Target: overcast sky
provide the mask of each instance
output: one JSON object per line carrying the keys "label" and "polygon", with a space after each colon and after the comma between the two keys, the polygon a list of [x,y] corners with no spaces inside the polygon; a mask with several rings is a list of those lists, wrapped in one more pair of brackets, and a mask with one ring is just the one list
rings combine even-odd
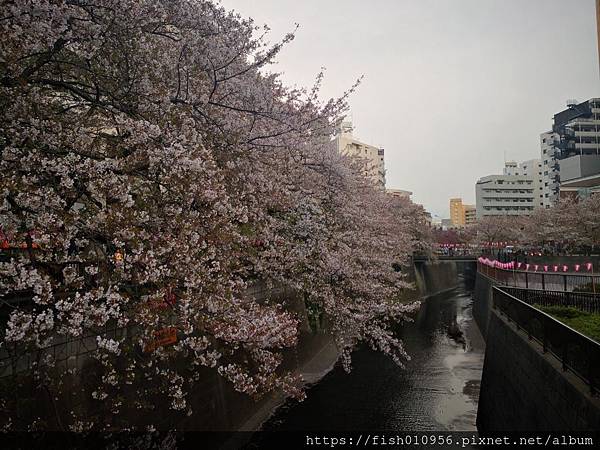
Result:
{"label": "overcast sky", "polygon": [[275,70],[282,72],[285,83],[310,86],[321,67],[327,68],[322,97],[337,97],[363,74],[365,79],[350,101],[355,136],[367,143],[385,148],[387,187],[413,190],[413,199],[435,214],[448,218],[449,197],[461,197],[468,203],[475,203],[475,182],[482,176],[502,172],[505,153],[508,160],[523,160],[540,157],[539,134],[551,128],[553,114],[564,109],[567,99],[585,100],[600,95],[600,88],[594,0],[221,0],[222,5],[271,28],[270,40],[274,42],[293,29],[296,22],[300,25],[296,38],[279,56]]}

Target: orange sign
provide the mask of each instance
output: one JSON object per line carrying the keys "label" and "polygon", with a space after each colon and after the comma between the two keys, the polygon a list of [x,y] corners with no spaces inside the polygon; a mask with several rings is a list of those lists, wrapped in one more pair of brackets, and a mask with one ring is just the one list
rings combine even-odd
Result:
{"label": "orange sign", "polygon": [[154,339],[149,343],[145,347],[143,351],[147,353],[152,352],[159,347],[165,346],[173,344],[177,342],[177,329],[174,327],[167,327],[160,330],[154,332]]}

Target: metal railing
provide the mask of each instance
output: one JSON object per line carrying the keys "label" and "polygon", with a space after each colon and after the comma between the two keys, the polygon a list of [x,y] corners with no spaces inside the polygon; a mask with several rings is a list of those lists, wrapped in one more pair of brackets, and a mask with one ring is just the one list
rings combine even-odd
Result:
{"label": "metal railing", "polygon": [[558,320],[510,294],[506,288],[493,286],[493,307],[507,318],[509,322],[514,322],[518,330],[523,330],[527,335],[529,339],[539,342],[542,346],[544,353],[549,352],[561,362],[563,371],[570,371],[578,377],[588,385],[593,395],[600,393],[600,344],[566,325]]}
{"label": "metal railing", "polygon": [[534,289],[548,291],[559,291],[600,293],[600,275],[572,273],[548,272],[537,272],[499,268],[486,265],[478,262],[478,271],[483,274],[493,279],[500,284],[528,289]]}
{"label": "metal railing", "polygon": [[533,289],[528,289],[505,286],[503,286],[502,290],[524,302],[531,305],[570,307],[590,313],[600,314],[600,294],[584,292],[562,291],[548,291]]}
{"label": "metal railing", "polygon": [[63,371],[71,369],[81,369],[98,348],[97,337],[121,340],[133,332],[133,327],[118,327],[114,324],[92,331],[88,329],[85,335],[78,337],[55,336],[50,344],[39,348],[30,348],[24,349],[16,345],[5,345],[0,351],[0,379],[31,371],[33,367],[40,367],[47,364],[46,359],[51,361],[54,368]]}

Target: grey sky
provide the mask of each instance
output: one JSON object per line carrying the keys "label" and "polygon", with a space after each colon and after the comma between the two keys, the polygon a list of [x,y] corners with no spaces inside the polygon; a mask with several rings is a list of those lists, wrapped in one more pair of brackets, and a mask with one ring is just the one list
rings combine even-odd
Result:
{"label": "grey sky", "polygon": [[338,96],[362,74],[366,77],[350,102],[356,136],[365,142],[386,148],[387,187],[414,191],[413,199],[435,214],[448,217],[448,198],[458,196],[474,204],[476,180],[482,176],[502,172],[505,151],[508,159],[523,160],[539,157],[539,134],[551,128],[553,114],[564,109],[566,99],[584,100],[600,95],[594,0],[237,0],[221,0],[224,6],[271,28],[270,40],[275,41],[294,28],[295,23],[301,25],[296,38],[280,55],[275,70],[282,72],[286,83],[310,86],[322,66],[327,69],[322,93],[324,97]]}

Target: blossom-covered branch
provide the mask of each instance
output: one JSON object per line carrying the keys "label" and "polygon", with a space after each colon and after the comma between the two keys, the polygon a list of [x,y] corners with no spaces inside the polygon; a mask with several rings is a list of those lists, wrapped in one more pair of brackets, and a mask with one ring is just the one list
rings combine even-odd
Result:
{"label": "blossom-covered branch", "polygon": [[[299,379],[281,369],[282,351],[297,344],[299,317],[276,301],[256,301],[244,294],[249,283],[257,279],[291,286],[327,316],[344,360],[360,340],[391,355],[398,362],[407,357],[400,342],[387,330],[390,322],[404,319],[417,305],[400,305],[393,300],[406,284],[393,265],[403,263],[424,240],[416,225],[422,220],[420,211],[386,197],[362,177],[359,163],[337,153],[330,143],[355,85],[338,100],[319,100],[320,73],[312,90],[288,88],[267,68],[293,33],[271,46],[256,34],[260,28],[207,0],[4,1],[0,8],[0,105],[4,115],[0,125],[0,231],[14,249],[0,260],[0,293],[5,320],[0,351],[17,384],[20,356],[34,354],[33,379],[50,398],[67,394],[66,379],[58,374],[56,357],[45,349],[70,341],[93,342],[92,356],[99,383],[80,388],[105,418],[95,422],[85,407],[55,412],[58,426],[74,429],[123,427],[123,409],[145,409],[163,397],[175,410],[193,414],[185,396],[196,381],[195,367],[213,369],[240,391],[255,396],[280,388],[300,398]],[[18,410],[20,406],[16,387],[2,401]],[[25,418],[16,428],[32,426]]]}

